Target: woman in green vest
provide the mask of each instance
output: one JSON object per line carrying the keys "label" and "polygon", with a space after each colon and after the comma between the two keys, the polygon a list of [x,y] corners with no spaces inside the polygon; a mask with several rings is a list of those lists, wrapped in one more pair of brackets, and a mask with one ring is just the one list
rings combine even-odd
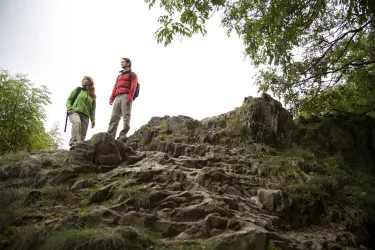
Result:
{"label": "woman in green vest", "polygon": [[[84,76],[82,80],[82,86],[77,88],[72,91],[67,101],[66,105],[69,116],[69,119],[72,124],[71,137],[69,144],[72,150],[78,143],[84,141],[86,136],[90,118],[91,122],[91,128],[95,128],[95,121],[96,99],[94,82],[92,78],[88,76]],[[73,100],[77,93],[78,91],[78,96]]]}

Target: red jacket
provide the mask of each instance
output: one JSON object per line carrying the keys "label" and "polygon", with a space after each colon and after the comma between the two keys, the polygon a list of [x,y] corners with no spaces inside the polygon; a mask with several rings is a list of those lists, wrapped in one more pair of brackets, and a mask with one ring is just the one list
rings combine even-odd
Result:
{"label": "red jacket", "polygon": [[127,72],[123,72],[118,76],[111,95],[110,100],[112,103],[116,96],[123,94],[128,94],[127,99],[128,100],[133,101],[134,93],[135,93],[138,81],[138,77],[137,77],[136,73],[130,71],[132,75],[130,84],[130,75],[128,70]]}

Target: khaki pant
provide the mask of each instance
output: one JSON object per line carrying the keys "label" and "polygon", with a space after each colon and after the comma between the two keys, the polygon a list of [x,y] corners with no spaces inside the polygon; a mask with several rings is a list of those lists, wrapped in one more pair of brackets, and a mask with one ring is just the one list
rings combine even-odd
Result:
{"label": "khaki pant", "polygon": [[78,112],[75,112],[71,114],[70,113],[69,117],[71,124],[72,122],[71,138],[69,144],[71,146],[73,146],[82,141],[84,141],[86,136],[89,123],[89,117],[86,116]]}
{"label": "khaki pant", "polygon": [[128,132],[130,128],[130,124],[131,112],[132,103],[130,103],[126,104],[126,102],[127,94],[123,94],[118,96],[117,96],[114,101],[112,113],[109,125],[108,130],[107,132],[114,138],[115,138],[117,130],[121,116],[123,117],[123,128],[120,132],[119,137],[125,137]]}

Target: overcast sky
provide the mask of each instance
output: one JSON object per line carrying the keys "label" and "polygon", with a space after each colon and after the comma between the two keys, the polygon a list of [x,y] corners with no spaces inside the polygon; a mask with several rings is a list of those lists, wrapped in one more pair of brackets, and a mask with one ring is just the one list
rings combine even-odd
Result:
{"label": "overcast sky", "polygon": [[[66,110],[65,106],[66,100],[73,89],[80,85],[82,77],[86,75],[93,77],[96,86],[97,96],[96,127],[89,130],[86,139],[99,132],[106,132],[112,110],[108,103],[109,98],[119,70],[122,56],[132,59],[132,70],[137,73],[141,87],[140,95],[133,103],[130,134],[149,121],[153,116],[176,115],[184,115],[199,119],[224,113],[240,106],[245,96],[259,96],[254,81],[254,71],[249,60],[244,58],[242,41],[234,34],[228,39],[224,28],[220,27],[220,16],[216,15],[208,22],[208,36],[197,35],[192,38],[186,38],[181,41],[175,40],[171,46],[165,47],[161,44],[157,44],[154,34],[159,26],[157,19],[163,12],[157,8],[150,9],[142,0],[109,0],[105,1],[93,0],[0,0],[0,26],[1,30],[0,49],[0,67],[7,70],[12,74],[21,73],[27,74],[29,79],[38,86],[46,85],[52,93],[52,104],[47,107],[46,127],[50,128],[54,122],[58,122],[62,132],[64,128]],[[66,149],[70,136],[71,123],[64,135]]]}

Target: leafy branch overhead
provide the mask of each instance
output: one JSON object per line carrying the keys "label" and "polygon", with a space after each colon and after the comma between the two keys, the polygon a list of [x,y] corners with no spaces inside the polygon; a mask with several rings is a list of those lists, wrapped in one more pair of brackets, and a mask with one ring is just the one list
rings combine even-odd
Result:
{"label": "leafy branch overhead", "polygon": [[335,112],[366,113],[374,111],[375,107],[375,31],[375,0],[295,0],[291,1],[277,0],[171,0],[145,0],[151,9],[157,3],[167,13],[159,18],[160,27],[156,32],[157,41],[167,46],[177,37],[190,37],[195,34],[206,34],[206,23],[214,13],[221,13],[222,26],[227,30],[228,35],[234,32],[242,39],[245,47],[245,53],[259,69],[256,83],[261,91],[270,91],[285,101],[294,112],[320,113]]}

